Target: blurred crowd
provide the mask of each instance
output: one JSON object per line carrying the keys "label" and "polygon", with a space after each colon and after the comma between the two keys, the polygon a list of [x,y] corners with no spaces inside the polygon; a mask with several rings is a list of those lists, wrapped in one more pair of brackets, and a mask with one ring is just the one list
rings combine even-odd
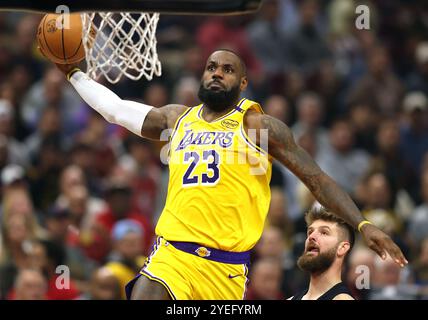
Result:
{"label": "blurred crowd", "polygon": [[[114,86],[100,79],[121,97],[159,107],[172,102],[191,106],[199,104],[197,93],[206,58],[216,48],[228,48],[237,52],[247,64],[249,81],[246,97],[260,102],[265,112],[284,121],[293,131],[296,141],[314,157],[319,165],[349,193],[367,218],[388,233],[403,250],[411,264],[402,270],[390,260],[382,261],[359,240],[350,255],[342,276],[357,299],[428,299],[428,9],[422,0],[355,1],[351,0],[264,0],[263,6],[257,14],[225,17],[196,16],[191,18],[169,15],[161,16],[157,30],[158,48],[163,70],[162,76],[149,82],[124,80]],[[107,122],[84,103],[53,64],[45,60],[38,52],[35,37],[41,15],[3,11],[0,15],[0,177],[1,185],[0,232],[0,299],[124,299],[124,286],[140,269],[153,241],[155,224],[165,201],[168,172],[159,155],[164,144],[147,141]],[[284,299],[307,287],[308,277],[297,268],[296,261],[303,251],[307,228],[302,215],[315,203],[312,195],[292,173],[274,162],[271,185],[272,199],[266,228],[252,255],[248,299]],[[370,30],[357,30],[355,7],[364,3],[370,8]],[[68,266],[70,282],[58,268]],[[363,273],[361,266],[368,266],[369,275]],[[369,276],[361,287],[360,276]]]}

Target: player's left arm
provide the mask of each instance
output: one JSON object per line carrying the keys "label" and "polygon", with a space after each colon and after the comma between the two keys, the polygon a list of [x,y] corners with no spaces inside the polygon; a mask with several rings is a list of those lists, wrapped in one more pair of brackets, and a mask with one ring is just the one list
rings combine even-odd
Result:
{"label": "player's left arm", "polygon": [[[257,145],[267,145],[259,140],[265,135],[260,134],[261,130],[267,130],[268,142],[267,141],[268,153],[284,165],[291,171],[307,186],[319,203],[333,212],[343,219],[355,229],[364,219],[364,218],[348,194],[331,178],[324,172],[320,168],[309,154],[302,148],[296,144],[290,129],[281,121],[268,115],[262,114],[252,111],[248,111],[244,120],[246,130],[256,130]],[[389,236],[373,225],[369,224],[365,224],[360,230],[368,246],[376,252],[384,259],[386,258],[386,253],[389,253],[396,263],[402,266],[408,263],[399,247],[393,242]]]}

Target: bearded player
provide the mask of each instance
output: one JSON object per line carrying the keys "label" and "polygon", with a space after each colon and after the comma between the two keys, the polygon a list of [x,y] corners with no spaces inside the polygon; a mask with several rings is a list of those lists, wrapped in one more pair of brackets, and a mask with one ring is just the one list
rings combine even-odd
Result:
{"label": "bearded player", "polygon": [[307,236],[304,253],[300,256],[297,262],[299,268],[310,274],[310,281],[308,289],[292,297],[291,300],[354,300],[341,278],[343,264],[353,246],[355,239],[354,232],[351,226],[340,218],[325,209],[321,207],[314,207],[306,214],[305,218],[307,225]]}

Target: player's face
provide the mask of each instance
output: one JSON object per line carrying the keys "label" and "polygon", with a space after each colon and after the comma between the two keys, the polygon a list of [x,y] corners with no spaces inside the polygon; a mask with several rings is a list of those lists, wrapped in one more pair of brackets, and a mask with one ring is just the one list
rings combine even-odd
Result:
{"label": "player's face", "polygon": [[245,90],[247,83],[247,78],[243,75],[243,71],[238,57],[231,52],[223,51],[216,51],[209,57],[202,77],[201,84],[198,95],[202,102],[215,111],[221,111],[226,109],[232,105],[237,103],[241,91]]}
{"label": "player's face", "polygon": [[338,228],[336,227],[336,223],[319,220],[312,223],[308,228],[307,233],[307,238],[305,244],[305,250],[301,257],[298,260],[299,267],[304,270],[310,272],[322,272],[328,269],[332,264],[336,258],[339,245],[339,239]]}

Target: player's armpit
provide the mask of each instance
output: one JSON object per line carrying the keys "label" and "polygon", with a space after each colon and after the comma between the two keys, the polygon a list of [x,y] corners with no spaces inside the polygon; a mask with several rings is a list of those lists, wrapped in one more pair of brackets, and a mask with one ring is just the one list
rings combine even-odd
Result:
{"label": "player's armpit", "polygon": [[178,117],[186,111],[188,107],[181,105],[174,104],[170,104],[159,108],[154,108],[150,110],[145,119],[141,131],[141,135],[146,138],[156,140],[160,140],[161,135],[164,129],[165,130],[173,127]]}

